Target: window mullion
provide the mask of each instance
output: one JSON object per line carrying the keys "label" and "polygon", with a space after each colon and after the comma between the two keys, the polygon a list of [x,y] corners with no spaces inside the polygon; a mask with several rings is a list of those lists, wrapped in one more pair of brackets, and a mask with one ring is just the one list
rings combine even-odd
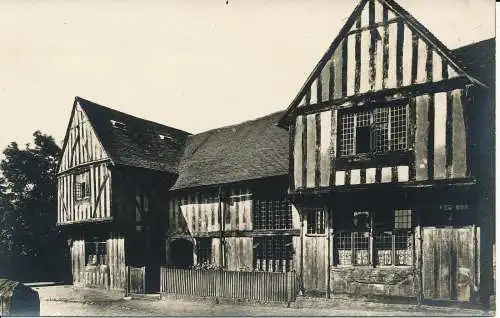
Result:
{"label": "window mullion", "polygon": [[355,251],[354,232],[351,232],[351,239],[350,243],[351,247],[351,264],[354,265],[356,264],[355,259]]}
{"label": "window mullion", "polygon": [[357,113],[354,113],[353,116],[353,140],[351,154],[356,154],[357,140]]}
{"label": "window mullion", "polygon": [[387,119],[387,124],[388,130],[387,134],[388,138],[388,149],[389,151],[392,150],[391,139],[392,129],[391,121],[392,123],[392,118],[391,113],[392,115],[392,109],[390,108],[388,108],[387,114],[388,112]]}
{"label": "window mullion", "polygon": [[392,261],[392,265],[395,266],[396,264],[396,253],[395,234],[395,230],[393,230],[392,233],[392,249],[391,253]]}

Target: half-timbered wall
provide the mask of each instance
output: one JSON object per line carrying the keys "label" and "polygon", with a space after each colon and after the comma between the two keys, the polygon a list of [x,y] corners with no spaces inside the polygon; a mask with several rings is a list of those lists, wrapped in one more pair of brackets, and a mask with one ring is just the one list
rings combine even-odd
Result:
{"label": "half-timbered wall", "polygon": [[[219,265],[222,260],[226,268],[232,270],[256,269],[274,271],[277,267],[281,269],[283,260],[272,260],[272,269],[266,261],[255,259],[256,237],[273,237],[283,235],[289,235],[292,243],[291,249],[295,250],[300,248],[298,237],[300,227],[300,223],[298,211],[286,201],[281,201],[276,198],[284,193],[285,189],[276,187],[276,194],[264,197],[256,194],[250,187],[240,186],[230,187],[219,203],[219,196],[218,189],[205,189],[200,191],[179,193],[169,198],[168,218],[167,249],[169,243],[179,238],[187,238],[194,242],[194,263],[197,264],[196,249],[196,238],[211,238],[211,263]],[[223,260],[220,254],[221,250],[221,224],[222,220],[224,247]],[[292,270],[292,262],[296,265],[297,253],[293,253],[295,259],[287,261],[286,268]],[[286,210],[291,208],[291,214],[288,219],[284,213],[270,213],[271,211]],[[257,214],[255,209],[259,210]]]}
{"label": "half-timbered wall", "polygon": [[[307,189],[360,184],[408,182],[468,177],[468,142],[466,137],[468,100],[464,77],[424,35],[406,23],[388,7],[377,0],[368,0],[346,37],[342,40],[317,76],[305,90],[290,126],[293,147],[290,165],[292,189]],[[393,107],[402,105],[406,124],[405,139],[406,147],[392,151],[379,151],[361,154],[346,153],[341,135],[346,128],[346,123],[342,116],[347,112],[373,111],[382,107]]]}
{"label": "half-timbered wall", "polygon": [[99,161],[109,159],[105,151],[95,133],[85,113],[78,103],[74,107],[72,114],[65,144],[63,147],[63,152],[59,169],[59,174],[77,166],[86,164],[90,162]]}
{"label": "half-timbered wall", "polygon": [[125,289],[125,253],[124,249],[125,243],[125,238],[119,235],[111,234],[108,238],[104,240],[106,247],[106,258],[103,264],[94,265],[86,264],[86,251],[85,246],[86,242],[93,242],[94,238],[80,238],[73,241],[70,249],[72,264],[73,283],[76,285],[95,286],[121,290]]}
{"label": "half-timbered wall", "polygon": [[404,22],[402,17],[397,14],[381,1],[375,0],[366,1],[360,15],[353,21],[353,25],[331,55],[324,66],[303,93],[299,106],[305,106],[332,101],[365,93],[426,83],[430,80],[435,82],[460,76],[457,69],[447,63],[441,52],[434,48],[426,36]]}
{"label": "half-timbered wall", "polygon": [[[73,109],[61,160],[58,176],[58,224],[61,224],[91,220],[111,218],[111,172],[107,165],[108,157],[98,139],[85,113],[77,103]],[[87,174],[87,178],[81,178],[80,174]],[[83,196],[79,194],[82,190],[86,192]]]}
{"label": "half-timbered wall", "polygon": [[[58,176],[58,224],[64,224],[76,222],[82,222],[96,220],[109,219],[112,217],[111,208],[111,172],[106,163],[95,163]],[[87,197],[79,199],[75,196],[75,189],[77,186],[76,174],[86,171],[90,174],[89,183],[90,191]]]}

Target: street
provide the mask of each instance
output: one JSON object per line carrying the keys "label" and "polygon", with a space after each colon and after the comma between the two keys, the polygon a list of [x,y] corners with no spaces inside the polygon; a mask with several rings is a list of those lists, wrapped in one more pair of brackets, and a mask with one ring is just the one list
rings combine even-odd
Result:
{"label": "street", "polygon": [[216,304],[210,300],[196,301],[170,298],[161,300],[153,299],[125,299],[118,293],[106,293],[92,289],[79,290],[66,285],[52,286],[33,287],[39,292],[41,304],[41,316],[52,316],[141,316],[489,316],[495,314],[492,312],[486,313],[480,310],[423,306],[419,308],[413,305],[389,304],[348,300],[329,301],[329,303],[315,306],[299,300],[289,308],[284,304],[226,303]]}

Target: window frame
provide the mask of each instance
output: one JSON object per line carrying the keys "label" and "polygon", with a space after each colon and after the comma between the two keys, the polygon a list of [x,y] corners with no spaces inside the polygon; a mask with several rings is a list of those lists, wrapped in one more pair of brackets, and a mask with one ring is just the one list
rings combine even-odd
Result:
{"label": "window frame", "polygon": [[[310,208],[305,210],[305,219],[307,223],[305,234],[307,236],[326,236],[327,234],[327,222],[326,220],[327,214],[324,208]],[[311,227],[310,226],[311,223],[310,220],[315,220],[315,224],[316,224],[314,227],[315,231],[314,232],[310,232]],[[322,218],[322,224],[319,224],[318,220],[317,219],[321,214]],[[322,230],[322,232],[318,231],[318,229]]]}
{"label": "window frame", "polygon": [[[108,265],[107,246],[107,240],[102,240],[94,239],[91,241],[85,241],[85,266],[104,266]],[[89,246],[94,245],[94,254],[90,254]],[[95,256],[95,262],[90,263],[89,261],[91,256]]]}
{"label": "window frame", "polygon": [[[253,268],[257,271],[262,271],[283,272],[283,261],[285,261],[285,271],[293,271],[293,265],[294,254],[293,243],[293,236],[289,235],[276,235],[272,236],[258,236],[253,238]],[[271,260],[269,253],[269,246],[271,246],[271,254],[275,256]],[[269,261],[273,261],[272,269],[269,271]],[[263,269],[263,260],[266,260],[265,269]],[[279,261],[278,266],[273,262],[277,260]],[[261,263],[257,264],[260,259]]]}
{"label": "window frame", "polygon": [[293,226],[292,205],[290,201],[286,199],[266,200],[260,200],[257,198],[252,201],[252,218],[253,230],[257,231],[280,230],[293,230]]}
{"label": "window frame", "polygon": [[[91,187],[90,169],[85,169],[75,172],[73,175],[73,194],[75,202],[80,202],[90,200],[91,192]],[[83,190],[80,186],[84,185]]]}
{"label": "window frame", "polygon": [[[213,258],[212,260],[213,255],[212,246],[212,238],[210,237],[197,237],[199,238],[195,238],[196,242],[196,249],[195,249],[197,260],[196,258],[196,263],[199,264],[213,264]],[[199,256],[205,256],[203,261],[200,261],[201,257]],[[202,252],[204,253],[199,253]]]}
{"label": "window frame", "polygon": [[[365,106],[357,106],[340,109],[338,116],[337,152],[339,158],[360,157],[366,156],[383,155],[391,153],[398,153],[410,150],[410,110],[410,102],[406,99],[392,103],[372,104]],[[405,143],[404,147],[399,147],[395,148],[392,141],[394,135],[402,132],[396,129],[393,131],[393,125],[397,122],[400,117],[392,114],[399,109],[405,109],[405,127],[404,131],[405,137]],[[371,149],[367,152],[357,153],[357,128],[369,127],[370,133],[369,148]],[[377,146],[375,140],[377,127],[382,127],[380,126],[385,125],[387,149],[383,150],[377,150]],[[377,111],[383,110],[387,110],[387,122],[382,122],[376,123],[375,119]],[[365,117],[369,115],[369,125],[357,126],[358,121],[358,117]],[[351,138],[344,138],[344,130],[350,130]],[[344,119],[344,116],[349,116],[350,113],[352,115],[351,120]],[[351,124],[344,124],[347,122],[351,122]],[[367,118],[363,118],[364,123]]]}
{"label": "window frame", "polygon": [[[378,225],[363,229],[352,227],[336,231],[332,246],[335,257],[334,266],[346,267],[361,266],[388,267],[405,267],[412,266],[414,261],[413,250],[415,242],[414,233],[414,211],[410,209],[401,209],[391,209],[392,215],[391,217],[392,223],[390,227],[386,224]],[[363,233],[368,240],[368,244],[367,248],[356,248],[356,236]],[[358,263],[357,250],[368,250],[367,263]],[[381,262],[381,255],[380,251],[390,251],[385,255],[390,255],[390,264],[387,262]],[[400,262],[399,257],[400,253],[406,253],[407,262]],[[406,223],[403,227],[399,226],[402,222],[396,218],[401,215]],[[398,244],[405,244],[406,248],[398,248]],[[382,243],[378,239],[385,235],[385,239]],[[372,215],[370,211],[366,211],[371,217]],[[356,211],[352,213],[354,218],[354,213],[361,213]],[[384,243],[386,247],[380,248]],[[405,216],[404,212],[409,212]],[[373,221],[378,220],[374,217]],[[404,251],[399,253],[397,251]]]}

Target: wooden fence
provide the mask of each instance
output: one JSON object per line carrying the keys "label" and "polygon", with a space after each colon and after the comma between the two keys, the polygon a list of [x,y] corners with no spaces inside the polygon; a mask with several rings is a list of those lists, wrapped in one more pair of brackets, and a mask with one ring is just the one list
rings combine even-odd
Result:
{"label": "wooden fence", "polygon": [[267,301],[284,301],[288,302],[295,301],[297,292],[296,276],[294,271],[290,272],[257,272],[194,270],[161,267],[161,293],[166,293],[206,297],[216,297],[237,299]]}
{"label": "wooden fence", "polygon": [[146,292],[146,274],[145,267],[141,267],[137,268],[128,266],[126,268],[126,282],[127,294],[134,293],[138,294],[142,294]]}
{"label": "wooden fence", "polygon": [[85,286],[94,287],[105,288],[109,288],[110,284],[109,283],[109,268],[106,264],[101,266],[87,266],[85,269]]}

